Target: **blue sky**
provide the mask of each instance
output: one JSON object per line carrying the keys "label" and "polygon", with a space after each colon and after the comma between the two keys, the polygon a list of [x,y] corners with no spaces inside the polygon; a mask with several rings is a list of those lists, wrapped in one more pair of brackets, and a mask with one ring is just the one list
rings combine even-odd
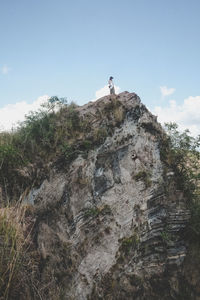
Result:
{"label": "blue sky", "polygon": [[[115,83],[122,91],[126,90],[137,93],[145,104],[154,112],[166,115],[167,110],[174,105],[173,100],[181,112],[188,108],[184,101],[192,97],[192,105],[200,105],[199,79],[200,63],[200,20],[199,16],[200,8],[200,0],[112,0],[108,1],[86,0],[76,0],[72,1],[64,0],[28,0],[0,0],[0,35],[1,39],[0,56],[0,108],[24,101],[29,105],[44,95],[56,95],[60,97],[66,96],[69,101],[73,100],[80,104],[85,103],[95,98],[95,93],[107,84],[108,77],[112,75]],[[161,92],[160,87],[166,87],[166,93]],[[197,115],[195,120],[195,126],[199,126]]]}

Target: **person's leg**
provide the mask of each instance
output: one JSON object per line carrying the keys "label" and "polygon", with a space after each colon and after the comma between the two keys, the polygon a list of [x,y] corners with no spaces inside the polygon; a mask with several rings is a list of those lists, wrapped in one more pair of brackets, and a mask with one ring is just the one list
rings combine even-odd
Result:
{"label": "person's leg", "polygon": [[114,87],[110,89],[110,94],[115,94],[115,90]]}

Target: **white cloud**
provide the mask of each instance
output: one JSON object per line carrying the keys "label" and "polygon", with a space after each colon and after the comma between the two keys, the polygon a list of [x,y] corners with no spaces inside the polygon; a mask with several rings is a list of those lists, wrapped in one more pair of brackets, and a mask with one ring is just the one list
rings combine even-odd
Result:
{"label": "white cloud", "polygon": [[[95,92],[95,99],[91,100],[94,101],[95,101],[100,98],[110,94],[110,91],[107,85],[104,86],[104,87],[100,89]],[[120,91],[120,87],[116,86],[114,86],[115,90],[115,92],[117,95]]]}
{"label": "white cloud", "polygon": [[175,88],[168,88],[165,86],[160,86],[160,90],[163,97],[173,94],[175,92]]}
{"label": "white cloud", "polygon": [[24,121],[25,119],[25,115],[29,113],[30,111],[34,111],[39,109],[42,103],[46,102],[49,98],[48,94],[40,97],[32,103],[30,104],[25,101],[22,101],[15,104],[9,104],[0,109],[0,131],[5,130],[10,130],[16,126],[19,121]]}
{"label": "white cloud", "polygon": [[156,106],[153,111],[154,114],[158,116],[158,121],[162,123],[163,124],[166,122],[174,122],[178,124],[180,129],[180,130],[189,129],[191,133],[195,136],[200,134],[200,96],[193,97],[191,96],[184,100],[184,101],[182,105],[177,105],[176,101],[172,100],[170,101],[168,106],[163,107],[159,106]]}
{"label": "white cloud", "polygon": [[2,74],[4,74],[4,75],[8,74],[8,72],[12,69],[10,68],[6,65],[4,65],[1,70]]}

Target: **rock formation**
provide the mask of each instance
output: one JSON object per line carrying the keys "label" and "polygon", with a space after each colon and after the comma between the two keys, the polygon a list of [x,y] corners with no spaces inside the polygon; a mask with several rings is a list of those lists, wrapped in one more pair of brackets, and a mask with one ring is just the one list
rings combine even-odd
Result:
{"label": "rock formation", "polygon": [[[41,281],[46,287],[47,299],[75,299],[79,300],[92,299],[185,299],[183,286],[186,280],[184,272],[184,263],[187,252],[187,244],[184,238],[183,232],[190,215],[186,207],[186,199],[176,184],[173,172],[165,167],[161,159],[161,143],[165,134],[155,118],[141,102],[136,94],[125,92],[115,96],[107,96],[78,108],[81,118],[92,118],[92,127],[97,129],[102,128],[112,129],[110,134],[95,149],[91,149],[86,155],[80,154],[66,166],[65,170],[52,168],[49,179],[44,181],[41,186],[32,197],[36,208],[37,246],[42,257],[41,268]],[[110,109],[110,120],[104,120],[105,108]]]}
{"label": "rock formation", "polygon": [[119,300],[128,299],[142,300],[169,299],[200,299],[200,287],[198,287],[198,277],[191,279],[191,258],[188,254],[188,244],[184,235],[184,231],[190,216],[186,205],[187,199],[177,185],[174,172],[162,162],[162,143],[165,133],[156,119],[141,102],[140,98],[134,93],[123,92],[117,96],[113,95],[104,97],[95,102],[91,102],[77,109],[81,119],[90,121],[90,125],[99,140],[95,147],[78,153],[71,161],[63,162],[59,160],[52,165],[48,179],[44,180],[39,188],[32,190],[25,199],[33,203],[35,210],[35,240],[41,259],[39,267],[40,279],[46,299],[86,300],[107,299]]}

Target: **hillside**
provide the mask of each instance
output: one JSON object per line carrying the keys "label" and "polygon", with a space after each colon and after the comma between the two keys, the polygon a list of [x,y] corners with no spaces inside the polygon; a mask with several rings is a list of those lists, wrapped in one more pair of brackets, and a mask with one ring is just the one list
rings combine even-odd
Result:
{"label": "hillside", "polygon": [[[76,300],[97,299],[133,299],[137,300],[200,299],[200,288],[199,281],[200,271],[199,242],[190,240],[187,235],[191,217],[191,211],[188,205],[191,199],[184,185],[184,181],[169,155],[170,151],[166,134],[157,120],[147,109],[136,94],[124,92],[116,96],[107,96],[83,106],[67,106],[56,112],[52,111],[41,128],[35,126],[43,121],[44,114],[37,124],[29,128],[28,124],[33,124],[33,120],[12,136],[12,142],[3,148],[9,149],[9,160],[4,154],[0,177],[1,181],[1,221],[4,225],[1,230],[1,250],[6,261],[6,252],[15,253],[19,243],[19,238],[26,241],[21,241],[19,250],[25,254],[19,259],[18,254],[11,256],[11,262],[17,262],[17,268],[10,274],[7,269],[4,273],[4,281],[0,286],[2,299],[72,299]],[[6,235],[10,242],[6,243],[2,238]],[[34,143],[29,137],[36,133]],[[9,208],[5,206],[9,198]],[[14,238],[11,232],[15,228]],[[14,240],[13,250],[11,245]]]}

